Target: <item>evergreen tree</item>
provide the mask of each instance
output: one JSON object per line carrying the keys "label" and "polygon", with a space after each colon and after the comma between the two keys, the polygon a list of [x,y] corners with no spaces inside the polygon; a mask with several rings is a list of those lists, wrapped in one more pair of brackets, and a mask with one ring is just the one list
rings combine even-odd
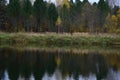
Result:
{"label": "evergreen tree", "polygon": [[101,11],[104,10],[104,6],[105,8],[104,3],[105,3],[104,0],[99,0],[98,5],[98,7]]}
{"label": "evergreen tree", "polygon": [[12,16],[17,17],[20,13],[20,4],[19,0],[10,0],[9,6],[8,4],[9,9],[8,12],[9,10],[9,15]]}
{"label": "evergreen tree", "polygon": [[79,0],[75,0],[75,3],[73,7],[71,8],[70,13],[70,18],[71,24],[70,29],[71,27],[71,32],[72,32],[75,31],[73,32],[79,31],[78,26],[79,28],[81,14],[81,10],[82,2]]}
{"label": "evergreen tree", "polygon": [[61,29],[61,31],[64,32],[66,31],[67,32],[71,31],[70,30],[70,15],[69,11],[70,11],[66,5],[63,5],[61,9],[60,17],[61,17],[62,22],[61,26],[62,24]]}
{"label": "evergreen tree", "polygon": [[56,29],[55,24],[58,17],[58,13],[56,8],[55,5],[56,4],[51,3],[48,8],[47,12],[48,18],[50,22],[51,30],[49,31],[55,31]]}
{"label": "evergreen tree", "polygon": [[81,10],[81,4],[82,4],[80,0],[76,0],[75,4],[76,2],[76,10],[79,11]]}
{"label": "evergreen tree", "polygon": [[108,2],[103,0],[100,0],[98,3],[98,7],[100,10],[100,11],[108,13],[108,12],[110,9]]}
{"label": "evergreen tree", "polygon": [[93,17],[92,16],[93,11],[92,13],[93,10],[92,7],[90,3],[85,3],[83,7],[82,8],[82,17],[81,15],[82,19],[82,24],[84,28],[85,29],[83,30],[88,32],[89,31],[89,27],[91,27],[90,24],[92,20]]}
{"label": "evergreen tree", "polygon": [[100,27],[99,22],[99,8],[98,10],[97,5],[98,5],[95,1],[92,6],[93,10],[92,8],[93,14],[92,12],[93,18],[92,17],[93,23],[93,28],[94,26],[93,30],[94,28],[93,32],[100,32],[98,31],[99,29],[99,25]]}
{"label": "evergreen tree", "polygon": [[29,17],[31,15],[32,11],[32,5],[30,1],[31,0],[24,0],[23,7],[23,14],[25,17]]}
{"label": "evergreen tree", "polygon": [[23,13],[22,15],[24,18],[24,23],[25,29],[27,32],[30,28],[29,29],[30,25],[30,17],[32,13],[32,5],[30,1],[31,0],[24,0],[23,3],[23,11],[22,9]]}
{"label": "evergreen tree", "polygon": [[106,17],[110,10],[109,6],[107,1],[101,0],[98,2],[99,15],[99,20],[100,24],[99,22],[100,27],[103,27],[105,20]]}
{"label": "evergreen tree", "polygon": [[[118,6],[115,6],[116,0],[99,0],[98,4],[96,3],[93,4],[93,5],[89,3],[89,0],[83,0],[83,2],[80,1],[82,0],[56,0],[56,6],[54,3],[50,3],[45,0],[35,0],[34,3],[34,4],[30,2],[33,0],[11,0],[8,2],[10,3],[6,5],[6,0],[0,0],[0,30],[3,31],[6,29],[6,31],[12,31],[10,30],[19,31],[23,30],[28,31],[33,31],[37,32],[50,30],[48,31],[57,31],[57,27],[55,26],[57,25],[60,26],[58,32],[61,31],[65,32],[76,31],[74,32],[82,31],[86,31],[95,32],[95,31],[99,32],[103,29],[107,28],[102,26],[106,26],[106,23],[109,27],[109,32],[113,26],[114,29],[116,25],[116,30],[112,32],[115,32],[117,29],[117,32],[119,32],[120,20],[120,11]],[[114,8],[109,6],[109,5],[110,1],[114,7]],[[107,16],[108,14],[109,12],[109,14],[108,18]],[[111,13],[110,11],[111,9]],[[107,17],[107,19],[105,18]],[[115,21],[115,25],[114,23]],[[112,15],[114,16],[111,16]],[[55,24],[56,22],[56,25]]]}
{"label": "evergreen tree", "polygon": [[19,21],[21,9],[19,0],[10,0],[10,2],[8,6],[8,10],[7,13],[9,16],[9,20],[12,25],[13,27],[14,25],[14,30],[18,31],[19,25]]}
{"label": "evergreen tree", "polygon": [[37,32],[42,31],[42,24],[41,26],[42,22],[43,18],[44,19],[46,11],[46,5],[44,1],[42,0],[36,0],[34,3],[33,10],[36,21],[36,27],[35,31]]}
{"label": "evergreen tree", "polygon": [[90,1],[86,0],[83,0],[83,4],[84,4]]}
{"label": "evergreen tree", "polygon": [[75,11],[76,6],[74,2],[72,1],[74,0],[70,0],[70,11],[69,9],[70,13],[70,20],[74,21],[73,20],[74,16],[75,16],[76,10]]}
{"label": "evergreen tree", "polygon": [[6,13],[5,11],[6,7],[6,4],[5,6],[6,2],[5,0],[0,0],[0,30],[5,30],[5,23],[6,19],[5,21],[6,14],[5,16]]}

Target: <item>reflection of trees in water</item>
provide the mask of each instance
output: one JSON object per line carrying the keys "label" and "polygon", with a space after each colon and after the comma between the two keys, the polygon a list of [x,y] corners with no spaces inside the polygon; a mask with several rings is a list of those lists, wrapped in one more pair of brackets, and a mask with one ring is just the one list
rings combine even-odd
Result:
{"label": "reflection of trees in water", "polygon": [[[114,63],[114,65],[120,65],[118,62],[120,61],[120,57],[113,57],[109,55],[105,56],[105,55],[93,53],[85,54],[72,54],[70,51],[70,54],[66,52],[59,51],[54,52],[40,51],[31,51],[27,50],[23,51],[22,50],[20,51],[9,49],[1,49],[0,52],[0,79],[3,75],[4,77],[4,72],[6,68],[8,71],[9,78],[12,80],[17,80],[20,76],[25,78],[27,79],[31,77],[31,75],[32,73],[35,79],[36,80],[41,80],[45,74],[46,71],[48,75],[51,76],[56,73],[56,69],[58,66],[58,71],[59,69],[61,73],[63,78],[65,78],[67,75],[69,79],[71,76],[76,80],[81,77],[80,76],[80,74],[83,78],[86,76],[91,76],[90,73],[95,74],[97,78],[97,80],[100,80],[107,77],[108,75],[110,65]],[[112,61],[114,62],[111,62]]]}
{"label": "reflection of trees in water", "polygon": [[[17,80],[17,79],[19,76],[20,75],[25,78],[26,78],[26,79],[30,77],[31,73],[33,73],[35,78],[35,80],[40,80],[42,76],[43,76],[45,71],[48,71],[50,75],[51,74],[54,72],[54,71],[56,67],[55,59],[53,55],[45,52],[46,51],[17,51],[8,50],[6,51],[8,52],[3,52],[7,50],[5,50],[0,52],[1,53],[3,54],[0,54],[0,63],[2,62],[4,63],[0,65],[0,67],[3,66],[0,71],[1,73],[1,70],[3,70],[3,72],[0,74],[2,75],[4,71],[4,70],[3,69],[5,69],[3,68],[8,69],[8,73],[11,80]],[[6,56],[7,54],[7,58]]]}
{"label": "reflection of trees in water", "polygon": [[120,54],[113,54],[109,55],[110,56],[106,55],[104,56],[110,67],[111,67],[115,70],[120,70]]}
{"label": "reflection of trees in water", "polygon": [[[96,80],[99,80],[103,78],[107,75],[108,70],[108,66],[105,64],[107,64],[106,61],[105,61],[103,56],[98,54],[86,54],[78,55],[80,54],[76,55],[77,54],[67,55],[67,53],[65,57],[64,55],[62,59],[61,59],[63,63],[61,66],[61,71],[62,69],[63,74],[68,71],[69,71],[68,73],[72,75],[73,73],[76,80],[77,80],[79,74],[82,74],[84,76],[88,76],[90,72],[91,73],[96,74],[96,75],[98,79]],[[97,65],[99,66],[96,66]]]}

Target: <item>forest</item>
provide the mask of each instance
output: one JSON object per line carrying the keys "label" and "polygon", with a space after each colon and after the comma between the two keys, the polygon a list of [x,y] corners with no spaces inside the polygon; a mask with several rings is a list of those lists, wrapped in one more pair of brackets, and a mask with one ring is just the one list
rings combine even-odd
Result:
{"label": "forest", "polygon": [[[70,0],[56,0],[55,4],[50,1],[39,0],[35,0],[32,4],[31,0],[9,0],[9,2],[8,4],[6,0],[0,0],[0,31],[5,32],[53,32],[60,33],[67,32],[65,33],[81,32],[100,33],[120,33],[120,8],[119,6],[115,4],[117,0],[99,0],[99,2],[97,4],[96,2],[92,3],[87,0],[79,1],[81,0],[74,0],[76,1]],[[111,5],[108,3],[112,3]]]}

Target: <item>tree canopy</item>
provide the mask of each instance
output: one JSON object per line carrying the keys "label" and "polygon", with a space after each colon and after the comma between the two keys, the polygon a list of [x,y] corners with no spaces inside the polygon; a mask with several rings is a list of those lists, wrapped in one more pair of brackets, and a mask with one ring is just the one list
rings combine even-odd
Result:
{"label": "tree canopy", "polygon": [[[115,32],[119,33],[120,19],[120,7],[115,4],[116,3],[115,0],[111,1],[107,0],[99,0],[99,2],[97,3],[90,3],[89,0],[82,0],[84,1],[78,0],[56,0],[56,2],[55,4],[50,1],[48,2],[44,0],[35,0],[34,3],[31,3],[31,0],[10,0],[8,5],[7,3],[6,5],[6,0],[0,0],[0,31],[5,31],[16,32],[20,31],[35,32],[44,32],[42,31],[57,32],[58,30],[58,25],[59,27],[59,32],[94,32]],[[112,8],[110,4],[110,2],[112,4]],[[111,31],[111,30],[115,30],[116,31]]]}

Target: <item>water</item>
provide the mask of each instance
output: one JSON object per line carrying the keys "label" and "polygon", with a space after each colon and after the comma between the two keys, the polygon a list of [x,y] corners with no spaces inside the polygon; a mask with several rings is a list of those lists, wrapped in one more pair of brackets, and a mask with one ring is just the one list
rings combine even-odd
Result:
{"label": "water", "polygon": [[[21,50],[9,48],[1,48],[0,51],[0,80],[120,80],[120,53],[119,51],[115,52],[117,51],[108,52],[110,51],[103,52],[95,51],[78,52],[76,53],[72,51],[54,50],[56,51],[48,50],[50,51],[42,50]],[[83,54],[84,53],[86,54]]]}

